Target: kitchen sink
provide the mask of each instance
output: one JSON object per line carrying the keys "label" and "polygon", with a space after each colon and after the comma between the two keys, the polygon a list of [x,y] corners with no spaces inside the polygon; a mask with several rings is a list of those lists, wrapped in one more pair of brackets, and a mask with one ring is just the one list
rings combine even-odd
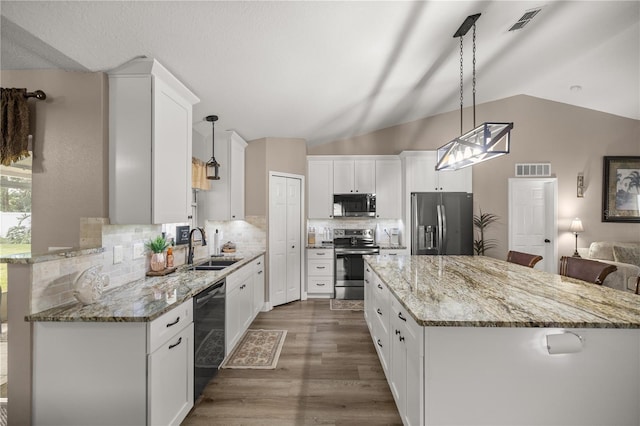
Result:
{"label": "kitchen sink", "polygon": [[193,269],[198,270],[205,270],[216,271],[224,269],[227,267],[232,265],[241,260],[242,259],[211,259],[204,262],[199,263],[194,266]]}

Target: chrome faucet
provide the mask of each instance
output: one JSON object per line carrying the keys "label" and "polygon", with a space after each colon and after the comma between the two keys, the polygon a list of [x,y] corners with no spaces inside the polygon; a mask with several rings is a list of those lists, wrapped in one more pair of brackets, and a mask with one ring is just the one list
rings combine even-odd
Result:
{"label": "chrome faucet", "polygon": [[191,265],[192,263],[193,265],[194,250],[193,243],[193,234],[196,230],[200,232],[201,236],[202,246],[206,246],[207,245],[205,235],[205,233],[203,229],[199,227],[191,229],[189,236],[188,248],[187,257],[187,264]]}

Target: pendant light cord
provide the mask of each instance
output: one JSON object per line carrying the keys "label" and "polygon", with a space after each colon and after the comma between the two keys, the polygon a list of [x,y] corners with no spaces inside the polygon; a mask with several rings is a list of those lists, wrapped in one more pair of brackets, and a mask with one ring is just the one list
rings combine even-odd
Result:
{"label": "pendant light cord", "polygon": [[473,76],[472,80],[473,92],[473,127],[476,128],[476,107],[475,109],[476,103],[476,25],[474,22],[473,27],[473,68],[472,72]]}
{"label": "pendant light cord", "polygon": [[460,136],[463,132],[463,36],[460,36]]}

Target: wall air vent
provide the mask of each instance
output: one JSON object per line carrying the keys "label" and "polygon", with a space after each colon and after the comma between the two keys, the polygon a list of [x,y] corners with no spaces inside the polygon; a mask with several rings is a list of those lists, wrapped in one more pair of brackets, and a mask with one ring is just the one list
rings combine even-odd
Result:
{"label": "wall air vent", "polygon": [[515,168],[515,173],[516,177],[546,177],[551,176],[551,167],[550,163],[516,163]]}
{"label": "wall air vent", "polygon": [[508,31],[513,31],[521,29],[531,21],[541,10],[541,8],[535,8],[537,9],[533,9],[526,11]]}

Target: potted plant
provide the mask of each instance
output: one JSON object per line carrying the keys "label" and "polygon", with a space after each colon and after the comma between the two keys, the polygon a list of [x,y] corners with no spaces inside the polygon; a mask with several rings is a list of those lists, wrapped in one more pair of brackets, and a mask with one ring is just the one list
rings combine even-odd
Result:
{"label": "potted plant", "polygon": [[164,251],[168,248],[169,244],[166,239],[162,236],[158,236],[157,238],[150,240],[145,243],[145,248],[151,251],[152,255],[150,261],[150,269],[153,271],[160,271],[165,269],[165,258]]}
{"label": "potted plant", "polygon": [[484,255],[486,250],[497,247],[497,239],[485,239],[484,234],[484,230],[490,226],[493,223],[500,219],[497,215],[489,213],[482,213],[480,208],[480,214],[472,216],[474,225],[478,230],[478,239],[474,239],[474,250],[477,255]]}

